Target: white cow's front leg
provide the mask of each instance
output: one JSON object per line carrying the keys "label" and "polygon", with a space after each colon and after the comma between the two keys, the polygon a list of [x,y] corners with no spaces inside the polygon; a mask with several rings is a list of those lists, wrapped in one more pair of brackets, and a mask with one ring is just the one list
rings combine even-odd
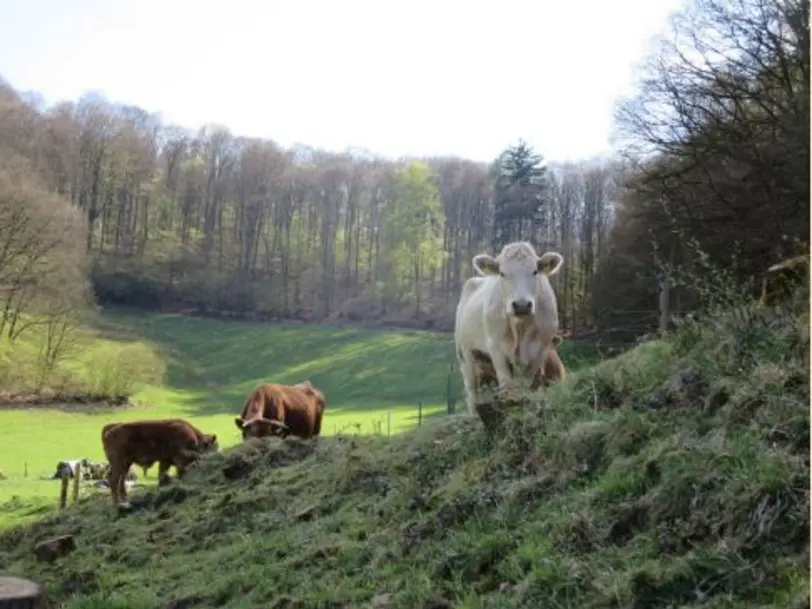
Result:
{"label": "white cow's front leg", "polygon": [[498,381],[499,389],[504,390],[513,385],[513,378],[511,374],[509,361],[502,350],[494,345],[489,351],[489,353]]}
{"label": "white cow's front leg", "polygon": [[460,355],[458,358],[466,396],[466,403],[469,414],[476,415],[477,379],[477,370],[471,353],[466,353],[464,357]]}

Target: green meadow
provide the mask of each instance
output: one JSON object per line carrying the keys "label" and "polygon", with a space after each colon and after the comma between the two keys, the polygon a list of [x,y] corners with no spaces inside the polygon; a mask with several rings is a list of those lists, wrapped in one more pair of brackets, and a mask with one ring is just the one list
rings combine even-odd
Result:
{"label": "green meadow", "polygon": [[[118,309],[96,317],[59,369],[75,386],[102,393],[130,393],[135,406],[93,411],[63,408],[0,409],[0,471],[6,478],[0,482],[0,528],[55,507],[58,495],[58,482],[49,479],[60,459],[81,458],[104,460],[98,431],[108,422],[158,417],[185,417],[208,433],[217,433],[222,449],[240,441],[233,419],[239,414],[245,397],[258,384],[267,380],[291,384],[308,378],[325,392],[328,402],[322,433],[394,434],[446,413],[448,392],[459,398],[457,407],[464,407],[451,336],[437,333],[293,324],[269,324],[212,320]],[[5,359],[4,374],[10,384],[20,385],[20,377],[35,376],[33,365],[37,334],[24,335]],[[580,356],[573,342],[561,346],[568,365],[578,364]],[[148,483],[154,483],[155,470],[148,472]]]}

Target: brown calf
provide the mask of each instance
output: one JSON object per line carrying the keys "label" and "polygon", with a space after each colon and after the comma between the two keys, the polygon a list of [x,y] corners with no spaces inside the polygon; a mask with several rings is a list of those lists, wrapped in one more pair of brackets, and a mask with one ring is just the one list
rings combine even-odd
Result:
{"label": "brown calf", "polygon": [[111,491],[114,505],[128,506],[125,481],[129,469],[134,463],[146,468],[155,462],[159,463],[159,486],[169,481],[168,470],[173,464],[176,468],[178,478],[182,477],[185,469],[203,453],[219,450],[216,436],[203,433],[190,423],[182,419],[166,419],[164,420],[146,420],[117,423],[105,425],[102,430],[102,441],[105,454],[109,463],[108,483]]}
{"label": "brown calf", "polygon": [[285,385],[272,383],[259,385],[247,398],[241,416],[235,418],[235,425],[241,430],[243,439],[251,437],[263,437],[277,435],[284,437],[291,435],[308,438],[320,435],[322,418],[326,405],[325,396],[308,381],[291,385]]}

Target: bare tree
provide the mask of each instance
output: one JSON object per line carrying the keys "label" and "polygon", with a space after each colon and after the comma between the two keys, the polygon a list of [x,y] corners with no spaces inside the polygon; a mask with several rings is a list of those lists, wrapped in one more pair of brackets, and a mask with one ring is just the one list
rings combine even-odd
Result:
{"label": "bare tree", "polygon": [[[638,93],[622,105],[618,115],[619,137],[634,173],[624,182],[625,200],[609,249],[614,260],[605,266],[595,310],[605,307],[607,297],[627,310],[651,305],[658,274],[676,271],[683,277],[706,262],[728,270],[745,284],[771,264],[809,243],[809,2],[805,0],[696,0],[673,19],[673,34],[650,59]],[[699,305],[700,295],[685,286],[670,292],[672,308],[685,310]],[[619,257],[626,261],[623,270],[616,262]],[[700,250],[708,261],[695,255]],[[619,292],[611,286],[625,285]]]}

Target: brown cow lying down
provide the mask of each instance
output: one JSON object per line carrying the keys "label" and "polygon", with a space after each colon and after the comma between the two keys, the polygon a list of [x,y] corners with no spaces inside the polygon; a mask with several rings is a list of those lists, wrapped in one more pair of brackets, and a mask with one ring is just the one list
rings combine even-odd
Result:
{"label": "brown cow lying down", "polygon": [[205,434],[184,419],[166,419],[164,420],[145,420],[108,424],[102,430],[103,447],[109,463],[108,483],[111,491],[114,505],[130,506],[126,496],[125,480],[131,465],[136,464],[146,468],[155,462],[159,463],[159,486],[169,481],[168,470],[173,464],[176,468],[179,479],[183,474],[185,469],[203,453],[219,450],[216,435]]}
{"label": "brown cow lying down", "polygon": [[[536,390],[542,385],[546,387],[553,381],[558,380],[563,380],[566,376],[566,371],[564,365],[557,352],[556,348],[563,342],[561,337],[557,335],[554,340],[544,367],[543,373],[536,371],[531,384],[531,389]],[[496,374],[492,363],[488,355],[482,351],[474,350],[473,355],[477,363],[479,382],[479,387],[484,387],[490,385],[497,386],[497,381]],[[512,365],[509,364],[512,373]]]}
{"label": "brown cow lying down", "polygon": [[241,430],[243,439],[251,437],[263,437],[277,435],[284,437],[291,435],[307,438],[319,436],[323,414],[326,404],[324,395],[308,381],[291,385],[286,385],[271,383],[259,385],[247,398],[241,416],[235,418],[235,425]]}

